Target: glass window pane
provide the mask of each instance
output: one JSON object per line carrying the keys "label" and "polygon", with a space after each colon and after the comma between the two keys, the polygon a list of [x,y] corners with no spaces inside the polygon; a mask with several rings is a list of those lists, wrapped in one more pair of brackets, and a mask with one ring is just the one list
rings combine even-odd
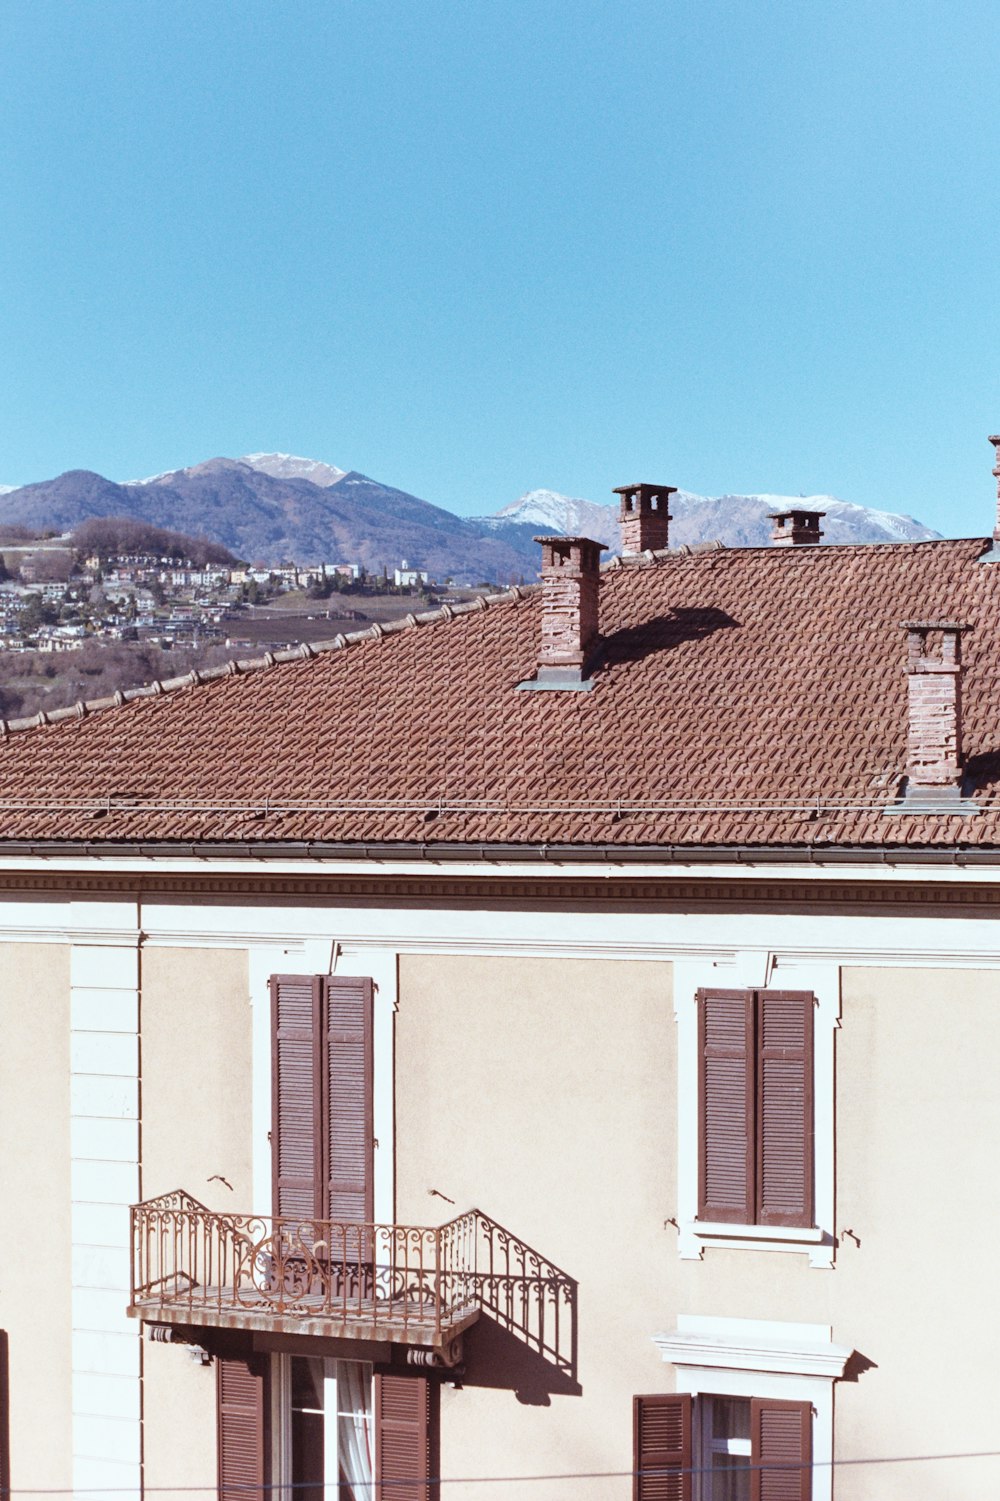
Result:
{"label": "glass window pane", "polygon": [[711,1478],[712,1480],[711,1501],[750,1501],[750,1462],[748,1457],[723,1454],[713,1454]]}
{"label": "glass window pane", "polygon": [[324,1459],[324,1419],[321,1413],[293,1409],[291,1422],[292,1432],[292,1482],[297,1501],[324,1501],[325,1464]]}
{"label": "glass window pane", "polygon": [[324,1405],[323,1399],[324,1387],[323,1383],[324,1369],[323,1361],[318,1359],[294,1357],[291,1362],[292,1384],[292,1411],[303,1411],[322,1412]]}
{"label": "glass window pane", "polygon": [[746,1399],[716,1397],[712,1399],[712,1439],[750,1439],[750,1402]]}
{"label": "glass window pane", "polygon": [[340,1361],[337,1366],[338,1418],[338,1464],[341,1487],[341,1501],[372,1501],[373,1458],[372,1409],[372,1374],[370,1365]]}

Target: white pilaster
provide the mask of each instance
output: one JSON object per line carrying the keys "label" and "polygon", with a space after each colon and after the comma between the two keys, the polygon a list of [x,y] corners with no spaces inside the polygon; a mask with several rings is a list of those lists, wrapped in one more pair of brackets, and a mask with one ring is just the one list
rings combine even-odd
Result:
{"label": "white pilaster", "polygon": [[138,1497],[141,1483],[141,1352],[139,1324],[126,1318],[130,1280],[129,1206],[139,1200],[139,936],[134,903],[79,904],[77,929],[88,926],[94,936],[88,941],[74,941],[71,951],[71,1136],[73,1468],[76,1489],[129,1488]]}

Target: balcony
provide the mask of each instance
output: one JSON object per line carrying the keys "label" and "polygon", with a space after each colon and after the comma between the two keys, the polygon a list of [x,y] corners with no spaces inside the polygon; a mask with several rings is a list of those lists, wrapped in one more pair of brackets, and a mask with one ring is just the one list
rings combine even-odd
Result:
{"label": "balcony", "polygon": [[181,1190],[136,1205],[131,1209],[132,1285],[129,1314],[147,1322],[394,1343],[429,1351],[428,1363],[454,1364],[461,1336],[483,1313],[560,1368],[575,1363],[575,1283],[531,1248],[475,1209],[437,1227],[294,1220],[215,1213]]}

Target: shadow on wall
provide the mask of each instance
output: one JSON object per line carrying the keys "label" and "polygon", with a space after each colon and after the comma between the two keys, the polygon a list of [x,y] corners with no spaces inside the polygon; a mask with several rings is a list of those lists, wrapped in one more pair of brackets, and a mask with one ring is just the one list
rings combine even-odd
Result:
{"label": "shadow on wall", "polygon": [[860,1377],[870,1370],[877,1369],[877,1363],[858,1351],[854,1350],[846,1362],[843,1375],[840,1380],[844,1382],[857,1383]]}
{"label": "shadow on wall", "polygon": [[740,623],[724,611],[714,608],[677,608],[668,615],[654,617],[637,626],[624,628],[603,637],[601,656],[602,661],[609,665],[621,662],[634,662],[655,654],[673,649],[687,641],[702,639],[721,629],[739,628]]}
{"label": "shadow on wall", "polygon": [[460,1385],[512,1391],[518,1401],[526,1405],[549,1406],[553,1395],[578,1396],[582,1394],[581,1386],[572,1374],[527,1345],[515,1334],[503,1328],[490,1315],[482,1314],[477,1322],[464,1336],[464,1372]]}
{"label": "shadow on wall", "polygon": [[581,1388],[577,1380],[577,1282],[513,1234],[477,1210],[479,1237],[475,1278],[480,1318],[465,1334],[465,1385],[512,1390],[521,1403],[547,1406],[552,1395],[581,1395]]}

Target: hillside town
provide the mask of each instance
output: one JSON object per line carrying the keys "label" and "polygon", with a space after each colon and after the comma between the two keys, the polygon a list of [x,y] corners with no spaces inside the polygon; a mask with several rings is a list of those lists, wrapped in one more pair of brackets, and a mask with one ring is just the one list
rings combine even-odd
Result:
{"label": "hillside town", "polygon": [[371,594],[430,595],[434,588],[426,570],[409,566],[405,558],[382,575],[370,574],[357,562],[278,563],[273,566],[249,565],[228,556],[223,548],[206,548],[221,557],[205,558],[206,544],[174,535],[170,547],[92,549],[79,545],[87,529],[73,535],[0,545],[3,563],[0,579],[0,651],[62,652],[81,648],[88,641],[128,642],[147,641],[160,647],[250,644],[244,627],[256,606],[313,602],[319,615],[340,619],[365,619],[367,615],[350,601]]}

